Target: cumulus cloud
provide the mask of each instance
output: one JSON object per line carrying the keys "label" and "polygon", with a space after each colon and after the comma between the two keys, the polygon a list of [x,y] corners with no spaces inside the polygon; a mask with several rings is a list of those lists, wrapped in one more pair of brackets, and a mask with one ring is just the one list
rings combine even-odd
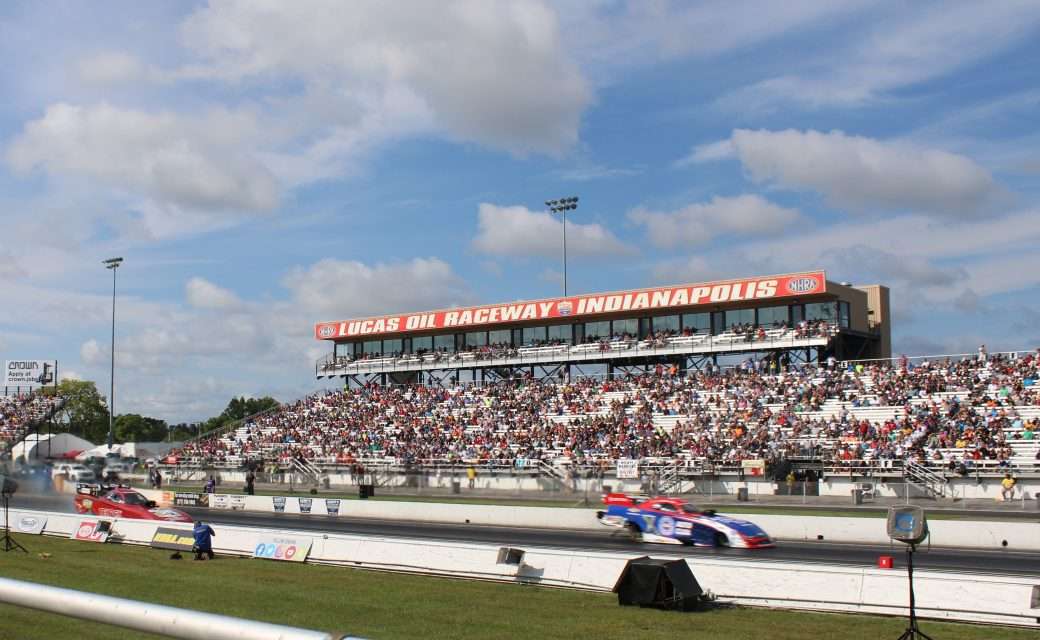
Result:
{"label": "cumulus cloud", "polygon": [[182,76],[249,82],[273,77],[301,81],[312,94],[333,100],[347,95],[361,118],[375,116],[384,96],[392,93],[412,102],[432,120],[433,126],[453,137],[519,152],[558,152],[577,141],[580,114],[592,98],[587,83],[562,46],[556,14],[541,2],[513,2],[419,1],[395,6],[373,1],[352,3],[348,10],[338,2],[320,1],[289,5],[258,3],[242,0],[209,5],[198,10],[182,24],[182,41],[201,61],[180,71]]}
{"label": "cumulus cloud", "polygon": [[172,113],[150,113],[104,105],[86,107],[57,103],[48,108],[42,118],[29,122],[7,150],[6,159],[11,168],[24,173],[39,168],[53,174],[72,174],[102,181],[117,189],[139,192],[159,202],[195,209],[217,209],[269,211],[279,203],[279,186],[270,171],[254,158],[237,150],[239,145],[259,135],[260,131],[254,118],[248,113],[217,110],[196,119]]}
{"label": "cumulus cloud", "polygon": [[[563,222],[547,212],[534,212],[522,206],[504,207],[483,202],[478,209],[478,231],[473,243],[474,248],[481,253],[504,256],[537,256],[554,257],[559,255],[562,249]],[[611,231],[598,224],[577,224],[567,220],[567,247],[569,255],[586,256],[616,256],[633,254],[635,249],[621,242]]]}
{"label": "cumulus cloud", "polygon": [[283,284],[289,289],[295,304],[323,317],[316,319],[339,319],[445,307],[472,302],[472,293],[450,265],[438,258],[414,258],[408,262],[368,265],[362,262],[325,259],[304,268],[293,268],[283,279]]}
{"label": "cumulus cloud", "polygon": [[890,210],[918,210],[946,217],[964,217],[976,214],[999,195],[1000,190],[987,170],[965,156],[934,149],[923,148],[903,142],[888,142],[866,137],[848,135],[840,131],[829,132],[789,130],[779,131],[737,129],[728,140],[693,152],[693,162],[705,162],[723,157],[721,151],[728,143],[753,181],[793,190],[813,190],[821,193],[834,205],[860,210],[875,208]]}
{"label": "cumulus cloud", "polygon": [[104,51],[81,59],[76,66],[77,75],[84,84],[102,86],[119,84],[146,79],[151,72],[143,62],[133,55],[119,51]]}
{"label": "cumulus cloud", "polygon": [[193,277],[186,283],[185,290],[188,304],[194,307],[202,309],[226,309],[240,306],[241,302],[234,293],[210,282],[200,277]]}
{"label": "cumulus cloud", "polygon": [[961,2],[917,3],[912,6],[897,6],[872,17],[865,28],[855,29],[847,37],[844,45],[823,55],[811,50],[805,59],[784,60],[788,73],[763,80],[738,90],[719,101],[724,109],[771,109],[783,103],[793,103],[814,108],[833,106],[858,106],[887,98],[898,89],[945,75],[1008,49],[1034,34],[1040,22],[1040,8],[1030,0],[1009,0],[996,3]]}
{"label": "cumulus cloud", "polygon": [[640,207],[629,213],[629,219],[645,227],[652,243],[661,248],[673,248],[686,245],[703,245],[720,236],[734,234],[745,237],[773,234],[784,230],[804,219],[797,210],[779,206],[756,195],[745,194],[733,197],[714,197],[710,202],[691,204],[672,212],[654,212]]}

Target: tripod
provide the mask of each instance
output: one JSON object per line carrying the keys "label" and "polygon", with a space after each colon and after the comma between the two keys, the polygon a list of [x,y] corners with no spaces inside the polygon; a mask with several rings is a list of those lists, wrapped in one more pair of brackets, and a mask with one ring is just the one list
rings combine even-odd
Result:
{"label": "tripod", "polygon": [[3,533],[1,537],[3,544],[3,551],[8,552],[14,549],[20,550],[24,553],[28,553],[26,548],[16,541],[10,536],[9,502],[11,494],[3,491],[0,495],[3,504],[4,520],[4,526]]}
{"label": "tripod", "polygon": [[932,638],[918,628],[915,606],[915,598],[913,584],[913,556],[915,549],[915,544],[908,544],[907,549],[907,561],[908,571],[910,604],[909,609],[909,626],[897,640],[932,640]]}

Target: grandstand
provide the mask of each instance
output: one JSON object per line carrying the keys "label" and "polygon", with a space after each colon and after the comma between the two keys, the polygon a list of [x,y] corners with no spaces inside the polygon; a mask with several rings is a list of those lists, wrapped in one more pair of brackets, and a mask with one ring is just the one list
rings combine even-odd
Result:
{"label": "grandstand", "polygon": [[333,352],[316,362],[316,377],[343,377],[350,384],[454,383],[464,380],[487,382],[525,375],[540,378],[588,374],[603,369],[606,375],[644,373],[662,365],[682,372],[718,363],[721,356],[748,356],[782,363],[822,361],[831,356],[841,359],[890,358],[890,328],[887,287],[876,285],[859,287],[828,281],[823,270],[803,273],[594,294],[315,324],[315,338],[332,343]]}
{"label": "grandstand", "polygon": [[327,470],[355,466],[473,464],[499,468],[612,470],[618,459],[629,458],[691,476],[706,472],[738,472],[745,461],[760,460],[771,466],[790,461],[830,472],[910,476],[925,484],[942,484],[945,477],[1012,472],[1031,475],[1040,469],[1038,352],[941,359],[856,362],[778,366],[777,361],[749,360],[742,367],[679,371],[673,368],[637,375],[559,381],[529,377],[481,384],[384,386],[375,384],[315,395],[252,419],[233,431],[189,443],[178,454],[180,466],[238,469],[248,460],[288,467],[302,463]]}
{"label": "grandstand", "polygon": [[16,443],[23,439],[28,432],[37,424],[48,419],[60,405],[61,399],[42,395],[38,393],[0,396],[0,450],[8,450]]}

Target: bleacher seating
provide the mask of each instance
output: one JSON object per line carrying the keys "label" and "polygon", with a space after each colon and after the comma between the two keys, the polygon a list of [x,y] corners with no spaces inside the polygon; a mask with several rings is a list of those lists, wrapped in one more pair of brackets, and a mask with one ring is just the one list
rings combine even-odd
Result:
{"label": "bleacher seating", "polygon": [[[723,370],[715,368],[686,375],[662,369],[651,375],[613,380],[584,379],[565,382],[527,380],[451,387],[368,387],[312,396],[273,411],[229,434],[190,443],[178,454],[185,461],[235,465],[246,459],[281,461],[297,457],[324,464],[350,464],[362,460],[419,461],[441,459],[508,463],[517,459],[582,462],[634,458],[738,464],[745,459],[813,458],[836,465],[910,460],[951,469],[1035,467],[1040,453],[1040,399],[1036,353],[1017,357],[997,356],[938,362],[811,366],[780,371],[752,366]],[[553,345],[541,349],[575,348]]]}

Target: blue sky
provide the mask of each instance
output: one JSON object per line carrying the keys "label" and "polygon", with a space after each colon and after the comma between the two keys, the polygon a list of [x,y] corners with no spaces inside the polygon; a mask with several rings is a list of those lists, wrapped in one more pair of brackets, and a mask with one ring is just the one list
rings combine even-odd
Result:
{"label": "blue sky", "polygon": [[1035,252],[1040,243],[1040,3],[1032,2],[561,2],[353,2],[8,2],[0,9],[0,252],[0,359],[57,358],[65,374],[98,381],[107,394],[111,281],[100,260],[117,255],[127,259],[119,274],[116,407],[177,421],[204,418],[220,410],[232,395],[271,395],[287,401],[316,389],[312,364],[326,349],[310,337],[314,321],[553,295],[561,291],[560,222],[542,211],[545,199],[577,194],[581,206],[568,220],[569,288],[574,293],[823,268],[831,279],[892,286],[895,350],[912,354],[1031,348],[1040,344],[1040,267]]}

